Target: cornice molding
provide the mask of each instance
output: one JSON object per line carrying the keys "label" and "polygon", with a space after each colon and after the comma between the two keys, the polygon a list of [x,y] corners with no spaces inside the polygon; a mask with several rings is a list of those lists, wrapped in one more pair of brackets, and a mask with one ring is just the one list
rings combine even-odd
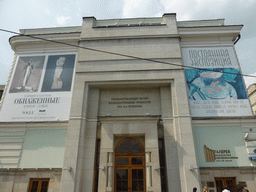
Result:
{"label": "cornice molding", "polygon": [[68,120],[64,121],[60,121],[48,122],[1,122],[0,125],[0,129],[2,129],[9,128],[7,129],[13,128],[17,129],[18,128],[36,128],[34,129],[43,128],[67,128],[68,126]]}
{"label": "cornice molding", "polygon": [[[49,34],[37,35],[33,35],[33,36],[46,39],[49,40],[56,41],[72,42],[74,42],[77,46],[80,38],[80,33],[61,33],[59,34]],[[13,50],[15,50],[16,46],[20,44],[34,43],[49,44],[53,42],[45,41],[40,39],[32,38],[27,36],[23,36],[17,35],[19,36],[14,36],[9,39],[9,42]],[[64,44],[63,46],[65,46]]]}
{"label": "cornice molding", "polygon": [[131,36],[118,36],[102,37],[96,37],[82,38],[81,37],[80,42],[85,41],[92,41],[109,40],[117,40],[134,39],[146,39],[163,38],[179,38],[181,37],[177,34],[171,34],[169,35],[145,35],[137,36],[139,35]]}
{"label": "cornice molding", "polygon": [[230,35],[228,36],[233,36],[237,37],[240,33],[241,30],[243,26],[241,25],[237,25],[239,26],[223,26],[205,27],[182,27],[178,28],[178,31],[181,38],[185,37],[189,37],[194,36],[192,37],[203,36],[225,36]]}
{"label": "cornice molding", "polygon": [[207,119],[197,120],[193,120],[192,118],[192,125],[195,126],[217,126],[234,125],[240,125],[238,126],[248,125],[255,126],[256,128],[256,119],[254,118],[250,118],[246,119],[246,118],[237,119],[233,118],[223,119],[217,119],[213,118],[215,119],[211,119],[205,120]]}
{"label": "cornice molding", "polygon": [[117,123],[117,122],[120,123],[124,123],[131,122],[133,123],[137,121],[159,121],[160,117],[161,116],[138,116],[134,117],[132,116],[122,117],[124,116],[120,117],[114,116],[113,117],[109,116],[110,117],[106,116],[102,117],[104,116],[100,117],[98,117],[98,120],[102,123],[114,123],[112,122]]}

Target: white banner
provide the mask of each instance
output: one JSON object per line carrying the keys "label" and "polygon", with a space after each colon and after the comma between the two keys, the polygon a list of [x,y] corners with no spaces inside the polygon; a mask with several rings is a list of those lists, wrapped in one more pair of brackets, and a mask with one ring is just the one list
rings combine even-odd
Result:
{"label": "white banner", "polygon": [[70,111],[72,92],[72,88],[76,58],[76,54],[66,54],[60,55],[47,55],[25,56],[19,56],[12,75],[11,80],[2,104],[0,114],[0,122],[18,122],[41,121],[45,121],[68,120]]}
{"label": "white banner", "polygon": [[193,117],[205,117],[228,116],[251,116],[252,112],[240,70],[237,58],[233,47],[197,47],[195,48],[182,48],[183,60],[185,66],[189,66],[185,70],[191,113]]}

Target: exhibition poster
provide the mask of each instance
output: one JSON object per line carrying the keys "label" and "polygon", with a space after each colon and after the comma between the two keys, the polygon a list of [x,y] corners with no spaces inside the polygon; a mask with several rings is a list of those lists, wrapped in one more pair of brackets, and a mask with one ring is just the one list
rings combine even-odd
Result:
{"label": "exhibition poster", "polygon": [[241,73],[237,58],[233,47],[195,47],[191,48],[183,48],[182,51],[185,68],[185,72],[191,113],[193,117],[205,117],[228,116],[251,116],[252,112]]}
{"label": "exhibition poster", "polygon": [[16,63],[1,108],[0,113],[0,122],[18,122],[41,121],[45,121],[68,120],[70,111],[72,92],[72,88],[76,58],[76,54],[58,54],[54,55],[41,55],[19,56]]}

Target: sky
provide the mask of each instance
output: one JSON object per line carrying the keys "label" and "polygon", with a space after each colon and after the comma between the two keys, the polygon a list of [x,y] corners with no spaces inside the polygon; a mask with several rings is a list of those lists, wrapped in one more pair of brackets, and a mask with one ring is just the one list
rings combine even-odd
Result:
{"label": "sky", "polygon": [[[97,20],[102,19],[137,18],[138,17],[160,17],[165,13],[177,13],[177,21],[195,20],[218,19],[225,18],[225,25],[244,25],[241,34],[241,38],[235,46],[242,72],[244,74],[256,75],[256,0],[71,0],[0,0],[0,28],[17,32],[21,29],[36,28],[61,27],[66,26],[82,26],[82,17],[94,16]],[[6,84],[12,63],[14,54],[9,44],[9,39],[13,34],[0,31],[0,85]],[[245,77],[246,86],[256,82],[256,77]]]}

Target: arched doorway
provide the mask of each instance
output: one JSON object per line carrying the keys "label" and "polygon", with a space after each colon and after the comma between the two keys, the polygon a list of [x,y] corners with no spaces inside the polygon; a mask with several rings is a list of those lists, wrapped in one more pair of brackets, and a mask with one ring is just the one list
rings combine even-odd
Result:
{"label": "arched doorway", "polygon": [[128,138],[124,139],[118,143],[115,152],[115,192],[145,192],[145,151],[143,145],[137,140],[133,138]]}

